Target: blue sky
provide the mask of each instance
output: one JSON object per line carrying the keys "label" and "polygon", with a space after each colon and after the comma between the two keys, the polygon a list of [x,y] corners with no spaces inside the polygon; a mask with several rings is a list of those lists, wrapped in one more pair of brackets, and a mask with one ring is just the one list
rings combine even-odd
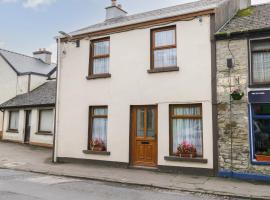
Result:
{"label": "blue sky", "polygon": [[[110,4],[110,0],[0,0],[0,22],[1,26],[0,35],[0,48],[3,48],[30,55],[39,48],[47,48],[55,53],[56,47],[53,37],[57,35],[60,30],[68,32],[96,23],[104,20],[105,16],[105,12],[104,8]],[[118,0],[118,3],[122,4],[124,9],[130,14],[141,12],[183,3],[194,1],[195,0]],[[270,0],[253,0],[253,4],[258,3],[270,2]]]}

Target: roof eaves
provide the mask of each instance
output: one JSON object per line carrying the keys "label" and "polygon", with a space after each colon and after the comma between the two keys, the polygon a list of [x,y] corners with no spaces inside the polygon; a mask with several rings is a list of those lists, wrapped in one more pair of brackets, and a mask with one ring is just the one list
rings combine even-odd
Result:
{"label": "roof eaves", "polygon": [[39,107],[54,107],[55,105],[55,103],[50,103],[52,104],[37,104],[29,105],[31,104],[27,105],[23,105],[9,106],[0,106],[0,109],[4,110],[9,109],[14,109],[25,108],[29,108],[36,107],[34,108]]}

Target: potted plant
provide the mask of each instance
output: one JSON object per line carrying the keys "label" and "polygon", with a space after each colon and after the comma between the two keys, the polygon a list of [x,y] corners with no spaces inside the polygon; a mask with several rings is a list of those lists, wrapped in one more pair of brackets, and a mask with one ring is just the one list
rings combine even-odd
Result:
{"label": "potted plant", "polygon": [[177,150],[177,156],[183,157],[186,158],[192,158],[196,157],[196,147],[192,144],[189,143],[185,141],[183,142],[182,143],[178,145]]}
{"label": "potted plant", "polygon": [[236,89],[230,94],[233,100],[241,100],[244,95],[244,92],[239,89]]}
{"label": "potted plant", "polygon": [[93,139],[95,140],[91,140],[90,143],[90,147],[92,151],[106,151],[106,147],[105,142],[101,139]]}
{"label": "potted plant", "polygon": [[270,149],[267,150],[269,151],[261,152],[257,153],[255,156],[257,161],[262,162],[270,162]]}

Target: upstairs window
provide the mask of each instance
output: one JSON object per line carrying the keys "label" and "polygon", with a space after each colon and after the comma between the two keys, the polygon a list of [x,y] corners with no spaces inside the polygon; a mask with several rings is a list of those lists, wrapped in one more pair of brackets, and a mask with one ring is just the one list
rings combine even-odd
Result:
{"label": "upstairs window", "polygon": [[177,55],[176,34],[176,26],[172,26],[168,27],[151,30],[151,34],[152,39],[151,44],[152,42],[151,49],[151,69],[169,68],[178,66],[177,65]]}
{"label": "upstairs window", "polygon": [[251,41],[251,85],[270,84],[270,39],[266,40],[257,40]]}
{"label": "upstairs window", "polygon": [[109,72],[110,51],[110,39],[108,38],[101,38],[103,39],[93,40],[91,41],[90,54],[90,63],[89,76],[94,75],[101,75],[108,74]]}

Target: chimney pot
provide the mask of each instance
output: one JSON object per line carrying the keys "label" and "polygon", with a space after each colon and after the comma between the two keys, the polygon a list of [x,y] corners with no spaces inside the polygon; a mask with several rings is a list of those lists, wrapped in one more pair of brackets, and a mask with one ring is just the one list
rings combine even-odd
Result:
{"label": "chimney pot", "polygon": [[112,4],[112,5],[106,8],[106,20],[107,20],[115,18],[122,17],[127,15],[127,12],[122,9],[122,5],[120,4],[117,5],[117,0],[111,0]]}

